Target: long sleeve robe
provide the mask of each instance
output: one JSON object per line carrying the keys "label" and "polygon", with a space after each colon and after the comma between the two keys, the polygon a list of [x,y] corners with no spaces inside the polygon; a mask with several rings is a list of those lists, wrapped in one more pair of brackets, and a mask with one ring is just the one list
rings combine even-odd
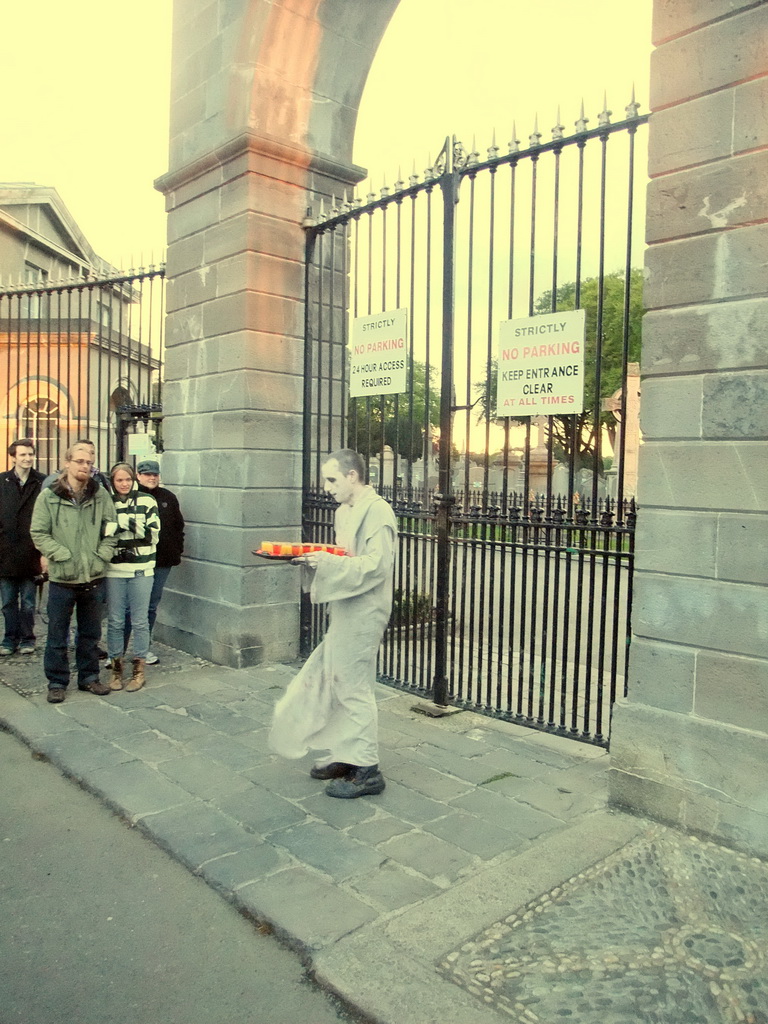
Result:
{"label": "long sleeve robe", "polygon": [[329,604],[330,622],[327,633],[276,705],[269,741],[273,750],[288,758],[300,758],[310,750],[327,752],[316,761],[320,765],[336,761],[361,766],[378,764],[377,711],[373,688],[376,677],[376,655],[391,612],[393,567],[397,526],[391,506],[368,486],[352,505],[340,505],[335,514],[336,543],[349,551],[347,557],[320,553],[310,588],[311,602]]}

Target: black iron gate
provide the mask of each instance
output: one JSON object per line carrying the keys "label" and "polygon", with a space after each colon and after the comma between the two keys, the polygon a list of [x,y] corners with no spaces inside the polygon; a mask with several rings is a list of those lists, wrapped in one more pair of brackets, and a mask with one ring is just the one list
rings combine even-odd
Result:
{"label": "black iron gate", "polygon": [[[619,124],[603,109],[593,130],[582,113],[569,137],[557,123],[548,142],[535,128],[524,150],[514,136],[503,156],[493,141],[485,159],[448,139],[434,165],[361,200],[335,200],[307,225],[303,529],[305,540],[331,540],[333,505],[319,487],[324,454],[343,445],[357,449],[367,458],[372,481],[395,507],[400,530],[393,614],[379,657],[380,680],[433,699],[603,745],[608,743],[611,704],[625,686],[632,592],[642,271],[633,267],[633,253],[640,251],[642,189],[636,188],[636,134],[647,119],[632,100]],[[585,412],[531,417],[499,417],[494,408],[498,322],[571,309],[586,309]],[[406,387],[399,395],[349,398],[350,329],[353,319],[403,308],[408,310]],[[305,605],[302,617],[303,651],[307,655],[325,631],[323,612]]]}

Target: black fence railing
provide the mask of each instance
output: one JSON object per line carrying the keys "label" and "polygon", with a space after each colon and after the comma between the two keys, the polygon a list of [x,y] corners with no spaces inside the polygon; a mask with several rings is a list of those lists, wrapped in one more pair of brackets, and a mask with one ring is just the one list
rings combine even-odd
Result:
{"label": "black fence railing", "polygon": [[97,464],[102,467],[128,455],[128,434],[154,432],[161,415],[165,303],[163,266],[94,279],[72,279],[52,284],[0,290],[0,409],[0,443],[6,445],[20,436],[32,438],[36,446],[36,466],[49,473],[61,467],[65,451],[73,441],[87,437],[95,443]]}

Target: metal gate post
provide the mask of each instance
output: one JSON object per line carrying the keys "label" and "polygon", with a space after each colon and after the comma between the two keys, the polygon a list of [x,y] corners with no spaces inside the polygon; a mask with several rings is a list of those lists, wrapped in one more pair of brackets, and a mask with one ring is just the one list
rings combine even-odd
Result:
{"label": "metal gate post", "polygon": [[[308,229],[305,240],[304,285],[304,354],[302,474],[302,540],[307,542],[312,539],[307,521],[307,506],[311,481],[311,434],[313,367],[312,297],[310,287],[312,266],[315,250],[315,234]],[[300,635],[299,652],[301,658],[308,658],[312,649],[312,607],[309,595],[302,590],[300,600]],[[308,221],[312,210],[307,210]]]}
{"label": "metal gate post", "polygon": [[433,702],[439,706],[446,706],[448,697],[447,660],[450,563],[451,554],[450,543],[451,510],[454,500],[451,475],[452,431],[454,398],[453,383],[455,244],[455,208],[458,201],[459,177],[454,165],[454,144],[447,138],[439,160],[445,154],[445,166],[440,178],[440,186],[443,198],[443,254],[440,437],[438,460],[438,492],[435,496],[437,553],[435,626],[435,668],[433,686]]}

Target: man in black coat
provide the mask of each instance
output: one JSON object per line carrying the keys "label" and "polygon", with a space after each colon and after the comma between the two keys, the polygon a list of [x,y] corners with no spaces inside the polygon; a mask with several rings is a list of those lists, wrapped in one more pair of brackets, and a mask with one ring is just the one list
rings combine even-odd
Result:
{"label": "man in black coat", "polygon": [[10,444],[8,451],[12,464],[12,469],[0,475],[0,592],[4,622],[4,637],[0,646],[0,657],[15,654],[32,654],[35,650],[34,617],[36,585],[35,579],[47,570],[47,563],[31,541],[30,527],[33,508],[45,476],[32,467],[35,451],[33,440],[21,439]]}
{"label": "man in black coat", "polygon": [[[157,503],[161,528],[156,550],[156,562],[152,592],[150,598],[148,620],[151,635],[156,618],[158,606],[166,583],[172,567],[180,564],[184,542],[184,521],[177,498],[171,491],[160,485],[160,465],[154,458],[140,461],[137,467],[137,477],[140,490],[146,491],[154,497]],[[159,659],[151,650],[146,660],[147,664],[155,664]]]}

